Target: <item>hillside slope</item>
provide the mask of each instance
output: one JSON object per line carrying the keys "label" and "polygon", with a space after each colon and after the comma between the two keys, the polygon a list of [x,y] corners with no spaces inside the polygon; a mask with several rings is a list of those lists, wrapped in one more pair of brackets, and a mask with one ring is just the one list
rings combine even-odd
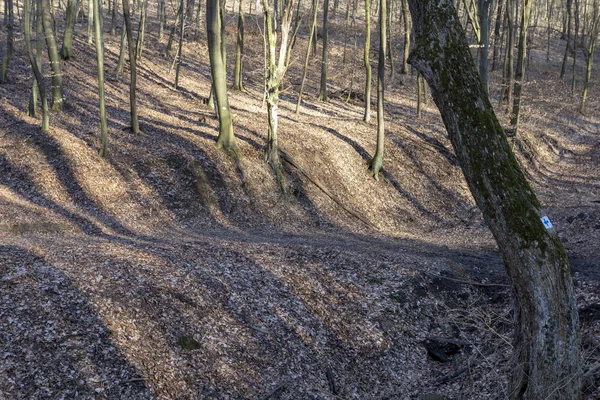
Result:
{"label": "hillside slope", "polygon": [[[346,103],[344,92],[354,74],[354,90],[361,90],[358,62],[342,64],[342,33],[332,36],[330,102],[317,103],[315,97],[320,59],[312,60],[307,97],[298,115],[293,113],[301,63],[292,66],[281,103],[280,146],[299,168],[285,164],[286,194],[282,194],[261,155],[266,137],[266,111],[262,103],[262,40],[255,25],[247,24],[246,91],[229,93],[242,160],[238,164],[214,147],[218,122],[205,104],[210,85],[207,52],[202,34],[186,38],[180,90],[173,90],[172,58],[163,55],[167,40],[159,41],[152,25],[137,77],[141,135],[128,132],[128,70],[122,78],[114,73],[120,37],[106,36],[107,104],[109,119],[109,157],[97,157],[99,123],[93,46],[87,45],[82,26],[78,24],[73,61],[62,62],[66,99],[65,111],[52,115],[50,133],[40,133],[39,120],[25,116],[31,82],[22,39],[17,41],[9,83],[0,86],[0,344],[0,375],[10,378],[0,383],[0,398],[171,398],[392,399],[419,398],[436,393],[452,398],[486,399],[505,396],[511,333],[510,302],[502,261],[470,195],[434,105],[425,105],[423,119],[416,119],[415,76],[397,76],[386,94],[386,148],[383,179],[377,182],[368,176],[366,164],[375,147],[375,125],[363,124],[359,98]],[[514,143],[516,153],[566,245],[575,270],[583,324],[586,365],[594,365],[600,359],[598,297],[600,290],[600,173],[600,93],[596,84],[591,88],[588,117],[576,114],[576,105],[564,102],[565,85],[554,80],[555,65],[540,61],[533,52],[521,133]],[[595,399],[600,379],[596,374],[587,381],[586,396]],[[442,363],[431,358],[432,343],[454,362]],[[301,35],[294,51],[300,58],[307,44]],[[497,93],[498,76],[492,74],[492,93]]]}

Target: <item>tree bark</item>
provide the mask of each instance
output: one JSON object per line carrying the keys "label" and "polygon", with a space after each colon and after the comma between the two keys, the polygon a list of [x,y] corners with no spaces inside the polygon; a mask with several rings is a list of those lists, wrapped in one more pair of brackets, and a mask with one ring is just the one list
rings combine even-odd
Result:
{"label": "tree bark", "polygon": [[379,180],[379,172],[383,165],[383,158],[385,133],[384,114],[384,84],[385,70],[386,50],[387,34],[386,30],[387,24],[387,0],[379,0],[379,45],[378,68],[377,91],[377,138],[376,153],[368,163],[371,174],[376,180]]}
{"label": "tree bark", "polygon": [[312,23],[310,29],[305,60],[302,79],[297,102],[295,112],[297,115],[299,111],[299,107],[301,103],[306,79],[309,61],[310,55],[313,39],[315,37],[316,33],[317,14],[318,8],[318,0],[313,0],[312,11]]}
{"label": "tree bark", "polygon": [[106,157],[108,152],[107,149],[107,144],[108,138],[106,117],[104,83],[104,56],[103,27],[103,16],[101,10],[101,0],[94,0],[94,25],[97,60],[97,76],[98,80],[99,102],[100,121],[101,129],[101,137],[99,153],[100,157]]}
{"label": "tree bark", "polygon": [[405,34],[403,53],[403,62],[401,72],[404,75],[408,74],[408,60],[410,48],[410,37],[411,33],[410,22],[410,15],[407,0],[402,0],[402,7],[404,26],[404,36]]}
{"label": "tree bark", "polygon": [[320,87],[318,99],[320,101],[328,101],[327,88],[327,81],[328,59],[328,28],[329,24],[328,17],[329,4],[329,0],[324,0],[323,9],[323,17],[322,40],[323,45],[322,50],[321,73],[320,83]]}
{"label": "tree bark", "polygon": [[137,83],[137,60],[135,44],[133,37],[132,28],[129,5],[129,0],[122,0],[123,11],[128,47],[130,63],[130,107],[131,129],[134,134],[140,133],[137,111],[136,89]]}
{"label": "tree bark", "polygon": [[[49,116],[46,92],[43,85],[43,79],[37,62],[33,55],[31,45],[31,22],[30,1],[24,1],[24,33],[27,53],[32,69],[36,81],[38,86],[42,102],[42,123],[41,130],[45,132],[49,130]],[[38,19],[41,15],[41,11],[38,16]],[[38,1],[38,7],[40,7],[40,3]],[[37,38],[38,42],[39,38]]]}
{"label": "tree bark", "polygon": [[244,90],[243,83],[242,69],[243,65],[244,43],[244,0],[240,0],[239,4],[238,17],[238,26],[236,46],[236,55],[234,73],[234,81],[233,88],[236,90]]}
{"label": "tree bark", "polygon": [[56,42],[56,38],[54,34],[52,19],[50,12],[50,4],[49,0],[41,0],[42,20],[51,68],[52,84],[52,96],[53,100],[52,107],[52,111],[60,111],[63,107],[63,98],[62,77],[60,65],[60,59],[57,48]]}
{"label": "tree bark", "polygon": [[75,24],[76,12],[77,4],[77,0],[68,0],[67,5],[67,10],[65,32],[64,34],[62,47],[60,53],[60,55],[63,60],[67,60],[71,58],[72,45],[72,41],[74,32]]}
{"label": "tree bark", "polygon": [[503,257],[515,298],[516,335],[514,345],[514,362],[508,396],[512,399],[579,399],[581,369],[579,325],[571,272],[562,243],[554,232],[547,229],[540,219],[545,213],[522,172],[480,82],[456,11],[449,0],[409,0],[415,29],[416,45],[409,62],[421,72],[428,82],[471,192],[497,242]]}
{"label": "tree bark", "polygon": [[206,19],[208,46],[213,86],[216,103],[216,108],[219,121],[219,134],[217,140],[217,148],[221,148],[236,157],[239,155],[233,130],[232,119],[227,93],[226,76],[226,69],[223,51],[224,44],[222,34],[222,12],[219,0],[206,0]]}
{"label": "tree bark", "polygon": [[515,135],[517,133],[520,116],[521,105],[522,83],[524,78],[525,66],[525,61],[527,49],[527,33],[533,0],[525,0],[521,7],[521,24],[519,38],[517,62],[517,66],[515,74],[514,93],[514,99],[511,123]]}
{"label": "tree bark", "polygon": [[265,23],[265,28],[268,45],[268,70],[266,78],[266,89],[267,93],[266,97],[268,117],[268,134],[265,155],[265,159],[271,166],[275,173],[280,188],[284,193],[285,189],[283,181],[283,176],[278,145],[278,111],[279,89],[287,69],[287,54],[290,49],[288,45],[292,16],[292,12],[295,0],[288,0],[283,10],[280,25],[281,39],[279,45],[279,53],[277,56],[277,35],[274,29],[274,20],[269,8],[268,0],[263,0],[263,8]]}
{"label": "tree bark", "polygon": [[14,23],[14,19],[13,4],[12,0],[5,0],[7,8],[8,13],[7,34],[7,48],[5,56],[2,62],[2,69],[0,73],[0,84],[7,83],[8,71],[8,67],[13,54],[14,34],[13,36]]}
{"label": "tree bark", "polygon": [[371,33],[370,12],[370,0],[365,0],[365,43],[363,56],[366,76],[365,79],[364,108],[363,122],[369,123],[371,119],[370,111],[371,103],[371,89],[372,73],[370,61],[370,47],[371,41],[370,37]]}

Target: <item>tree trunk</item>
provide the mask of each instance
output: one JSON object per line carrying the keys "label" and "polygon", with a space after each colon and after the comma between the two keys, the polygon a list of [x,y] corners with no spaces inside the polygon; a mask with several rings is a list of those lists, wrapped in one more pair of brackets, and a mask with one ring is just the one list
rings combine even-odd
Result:
{"label": "tree trunk", "polygon": [[288,45],[292,16],[291,16],[295,0],[288,0],[283,10],[280,26],[281,38],[278,57],[276,56],[277,50],[277,35],[273,28],[274,22],[269,7],[268,0],[263,0],[263,4],[264,18],[266,25],[265,29],[268,43],[268,71],[266,80],[268,123],[268,133],[267,144],[265,154],[265,159],[271,166],[276,174],[276,178],[281,190],[285,192],[285,187],[283,181],[283,177],[278,145],[278,110],[279,88],[284,77],[287,66],[287,54],[290,49]]}
{"label": "tree trunk", "polygon": [[185,28],[185,14],[182,12],[185,8],[185,0],[181,0],[182,20],[180,27],[180,34],[178,50],[176,57],[176,61],[177,63],[176,68],[175,83],[174,85],[175,89],[178,89],[180,69],[181,62],[183,55],[182,53],[183,49],[183,44]]}
{"label": "tree trunk", "polygon": [[[27,57],[29,60],[33,74],[40,92],[40,96],[42,99],[42,132],[46,132],[50,127],[50,118],[48,114],[48,101],[46,95],[46,91],[44,88],[42,74],[34,57],[31,47],[31,20],[30,1],[23,1],[23,12],[25,40],[25,46],[27,50]],[[41,9],[38,15],[38,23],[41,24],[40,15],[41,17]],[[35,39],[40,43],[40,38],[38,37]],[[38,1],[38,8],[40,7],[40,3]]]}
{"label": "tree trunk", "polygon": [[[136,48],[136,55],[137,60],[141,60],[142,58],[144,45],[145,33],[146,22],[147,16],[147,0],[143,0],[141,7],[142,7],[141,12],[140,27],[138,31],[137,43]],[[183,19],[182,24],[183,26]]]}
{"label": "tree trunk", "polygon": [[[112,14],[110,30],[112,36],[116,35],[116,26],[117,14],[118,4],[118,0],[111,0],[113,1],[112,6]],[[110,0],[108,0],[109,4],[110,4]]]}
{"label": "tree trunk", "polygon": [[[24,35],[28,58],[30,62],[34,76],[38,86],[42,102],[42,125],[41,129],[45,132],[49,130],[49,116],[46,92],[43,85],[43,79],[37,62],[33,55],[31,45],[31,21],[30,2],[26,0],[24,3]],[[41,9],[38,18],[38,22],[41,15]],[[38,1],[38,8],[40,7],[40,3]],[[39,41],[39,36],[36,40]]]}
{"label": "tree trunk", "polygon": [[512,399],[580,399],[581,360],[577,310],[571,273],[563,246],[558,236],[541,221],[544,211],[523,174],[479,80],[458,16],[450,0],[410,0],[417,45],[410,57],[411,64],[420,71],[428,82],[471,192],[497,242],[503,257],[515,298],[515,314],[516,330],[514,362],[508,395]]}
{"label": "tree trunk", "polygon": [[[41,39],[43,34],[43,30],[41,18],[41,8],[38,0],[31,3],[35,8],[34,12],[37,15],[36,20],[36,51],[35,60],[41,77],[43,72],[42,65],[43,44]],[[34,78],[32,82],[32,90],[28,107],[28,115],[34,117],[35,115],[35,110],[37,106],[37,101],[38,95],[41,95],[37,79],[34,73]],[[31,37],[31,31],[28,31],[29,37]],[[47,101],[45,106],[47,111]],[[28,28],[31,30],[30,23]]]}
{"label": "tree trunk", "polygon": [[517,62],[517,66],[515,74],[514,93],[514,100],[512,114],[511,125],[515,134],[517,133],[520,116],[522,87],[522,82],[524,77],[525,67],[525,60],[527,49],[527,35],[529,24],[529,22],[533,0],[525,0],[521,8],[521,24],[519,38]]}
{"label": "tree trunk", "polygon": [[121,32],[120,44],[120,48],[117,66],[116,71],[117,76],[121,76],[123,74],[125,57],[125,53],[127,46],[127,41],[126,28],[124,25],[123,28]]}
{"label": "tree trunk", "polygon": [[49,0],[41,0],[42,4],[42,21],[52,73],[52,93],[53,97],[52,110],[57,111],[61,110],[63,106],[63,99],[62,76],[60,66],[60,59],[57,48],[50,11],[50,4]]}
{"label": "tree trunk", "polygon": [[136,89],[137,83],[137,63],[136,50],[133,36],[129,5],[129,0],[122,0],[123,11],[128,47],[130,63],[130,106],[131,128],[132,132],[136,134],[140,132],[137,111]]}
{"label": "tree trunk", "polygon": [[368,164],[371,171],[371,175],[377,180],[379,179],[379,172],[383,165],[384,137],[385,130],[384,121],[384,82],[385,72],[386,50],[387,34],[386,30],[387,22],[387,0],[379,0],[379,45],[378,68],[377,91],[377,146],[375,154]]}
{"label": "tree trunk", "polygon": [[402,7],[404,26],[404,34],[405,38],[404,41],[403,58],[403,62],[401,72],[404,75],[408,74],[408,62],[410,46],[410,37],[411,33],[409,8],[408,7],[407,0],[402,0]]}
{"label": "tree trunk", "polygon": [[8,71],[8,67],[13,54],[14,34],[13,36],[14,23],[14,19],[13,4],[12,0],[4,0],[7,4],[8,10],[7,39],[7,48],[5,56],[2,62],[2,69],[0,73],[0,84],[7,83]]}
{"label": "tree trunk", "polygon": [[92,44],[93,40],[93,17],[94,19],[93,12],[94,7],[93,5],[93,1],[95,0],[88,0],[88,23],[87,38],[87,42],[88,44]]}
{"label": "tree trunk", "polygon": [[207,34],[211,72],[216,104],[217,113],[219,121],[219,135],[217,139],[217,148],[223,148],[226,152],[238,157],[238,151],[233,130],[231,113],[227,94],[226,75],[226,68],[224,60],[223,47],[225,38],[222,35],[222,11],[218,0],[206,0],[206,18]]}
{"label": "tree trunk", "polygon": [[371,103],[371,89],[372,73],[370,61],[371,24],[370,21],[370,0],[365,0],[365,39],[364,52],[363,56],[366,75],[365,80],[364,107],[364,111],[363,122],[369,123],[371,119],[370,111]]}
{"label": "tree trunk", "polygon": [[323,44],[322,51],[321,74],[320,83],[320,87],[318,99],[320,101],[328,101],[327,88],[327,81],[328,59],[328,27],[329,23],[328,20],[329,0],[324,0],[323,9],[323,17],[322,40]]}
{"label": "tree trunk", "polygon": [[101,133],[101,142],[99,152],[100,157],[106,157],[107,153],[107,138],[108,140],[105,104],[104,81],[104,57],[103,28],[103,16],[101,10],[101,0],[94,0],[94,19],[95,37],[97,60],[97,72],[99,96],[99,104]]}
{"label": "tree trunk", "polygon": [[489,42],[490,20],[489,15],[489,11],[491,3],[491,0],[479,0],[478,15],[480,28],[479,53],[479,73],[486,93],[488,93],[488,64]]}
{"label": "tree trunk", "polygon": [[240,0],[239,4],[238,19],[238,26],[236,48],[236,55],[234,73],[234,83],[233,88],[236,90],[244,90],[243,83],[242,69],[243,65],[244,43],[244,0]]}
{"label": "tree trunk", "polygon": [[305,84],[307,73],[310,55],[313,39],[316,35],[317,12],[318,10],[318,0],[313,0],[312,11],[312,23],[310,29],[305,60],[303,72],[303,75],[299,92],[298,100],[296,106],[295,113],[298,114],[301,102]]}
{"label": "tree trunk", "polygon": [[573,50],[572,75],[571,92],[571,96],[574,96],[576,87],[576,68],[577,58],[578,42],[579,20],[579,0],[574,0],[574,25]]}
{"label": "tree trunk", "polygon": [[68,0],[67,5],[67,10],[65,30],[62,47],[60,53],[60,55],[63,60],[67,60],[71,58],[72,42],[74,32],[75,24],[76,12],[77,4],[77,0]]}
{"label": "tree trunk", "polygon": [[498,60],[499,51],[498,50],[498,44],[501,43],[500,36],[501,36],[500,31],[502,25],[503,17],[502,10],[503,12],[503,4],[506,2],[503,0],[498,0],[498,5],[495,24],[494,33],[493,47],[492,64],[491,70],[494,71]]}
{"label": "tree trunk", "polygon": [[569,54],[571,50],[571,32],[572,10],[572,0],[566,0],[566,32],[567,30],[566,39],[567,43],[566,44],[565,52],[563,56],[563,60],[560,75],[560,79],[563,79],[566,71],[566,66]]}

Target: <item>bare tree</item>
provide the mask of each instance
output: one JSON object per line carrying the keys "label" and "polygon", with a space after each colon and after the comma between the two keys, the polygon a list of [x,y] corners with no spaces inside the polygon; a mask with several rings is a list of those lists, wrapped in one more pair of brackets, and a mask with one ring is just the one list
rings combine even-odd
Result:
{"label": "bare tree", "polygon": [[267,144],[265,154],[265,160],[270,164],[274,171],[280,188],[284,191],[281,163],[279,155],[278,140],[278,104],[280,87],[288,67],[286,63],[288,59],[287,54],[289,50],[290,30],[292,19],[292,11],[294,6],[295,0],[288,0],[285,5],[279,26],[281,34],[281,38],[279,42],[279,52],[277,48],[277,34],[274,28],[274,17],[270,10],[268,0],[263,0],[263,9],[266,26],[266,31],[268,46],[268,68],[266,80],[266,97],[268,117],[268,131]]}
{"label": "bare tree", "polygon": [[219,121],[219,135],[217,139],[217,148],[222,148],[227,152],[237,157],[239,154],[233,130],[232,118],[229,103],[227,92],[226,79],[225,51],[223,32],[223,11],[221,6],[219,0],[206,0],[206,18],[207,34],[212,80],[212,85],[211,94],[214,90],[214,95],[216,102],[216,110]]}

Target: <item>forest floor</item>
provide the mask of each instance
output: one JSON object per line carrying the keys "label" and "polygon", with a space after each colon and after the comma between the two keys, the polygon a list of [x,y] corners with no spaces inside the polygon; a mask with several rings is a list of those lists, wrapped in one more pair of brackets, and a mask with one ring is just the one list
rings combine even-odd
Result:
{"label": "forest floor", "polygon": [[[99,119],[94,45],[86,44],[85,22],[77,26],[72,60],[62,63],[66,105],[63,112],[51,114],[51,131],[42,134],[39,119],[25,115],[32,81],[19,25],[8,83],[0,89],[0,399],[481,399],[506,398],[513,325],[510,294],[501,256],[471,197],[434,104],[430,101],[416,118],[416,76],[396,74],[386,93],[386,145],[383,176],[378,183],[368,175],[366,164],[375,148],[376,125],[362,123],[362,57],[349,46],[343,63],[343,20],[333,22],[328,103],[316,102],[320,56],[311,59],[306,98],[296,115],[294,110],[306,43],[306,28],[301,28],[281,99],[280,146],[296,165],[284,164],[286,193],[282,195],[269,167],[262,160],[267,124],[263,100],[262,22],[250,14],[246,18],[245,92],[229,92],[236,133],[243,158],[237,163],[215,147],[218,124],[213,111],[206,108],[210,72],[204,31],[186,36],[180,89],[173,89],[172,54],[165,56],[167,37],[159,41],[153,7],[137,78],[141,135],[129,133],[128,68],[122,78],[114,74],[120,37],[106,34],[106,84],[110,155],[98,158]],[[583,340],[586,399],[597,399],[600,393],[600,123],[600,86],[594,77],[585,116],[578,113],[578,97],[570,98],[570,85],[557,80],[564,41],[554,40],[549,62],[542,46],[532,48],[520,132],[511,144],[567,250],[576,281]],[[228,15],[229,63],[234,61],[235,17]],[[489,90],[496,105],[500,77],[493,71]],[[396,56],[400,55],[402,40],[396,28]],[[354,91],[349,102],[345,99],[352,80]],[[6,30],[1,28],[0,43],[6,43]],[[57,30],[62,33],[62,18],[57,18]]]}

